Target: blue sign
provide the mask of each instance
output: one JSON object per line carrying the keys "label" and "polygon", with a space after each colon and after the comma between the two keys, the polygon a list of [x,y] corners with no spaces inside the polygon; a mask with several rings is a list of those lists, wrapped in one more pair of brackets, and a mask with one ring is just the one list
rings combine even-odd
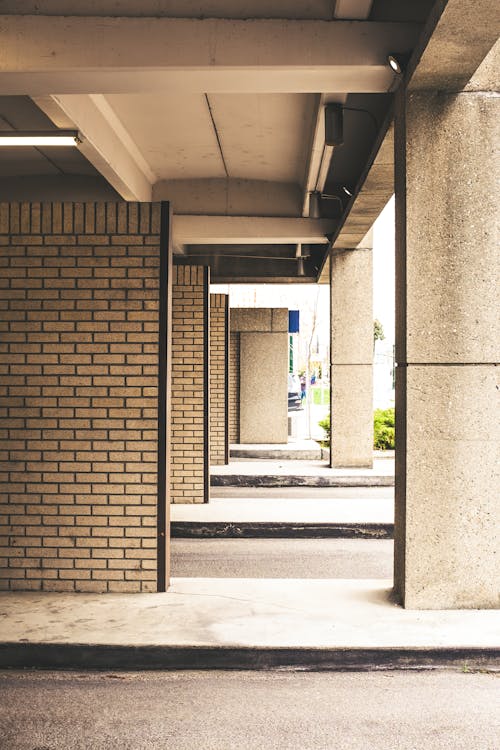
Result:
{"label": "blue sign", "polygon": [[300,316],[299,310],[288,310],[289,322],[289,333],[298,333],[300,328],[299,323],[299,314]]}

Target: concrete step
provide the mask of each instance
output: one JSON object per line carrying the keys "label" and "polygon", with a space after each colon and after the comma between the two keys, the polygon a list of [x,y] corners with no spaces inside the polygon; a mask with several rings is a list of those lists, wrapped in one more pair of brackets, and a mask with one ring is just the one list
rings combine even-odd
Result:
{"label": "concrete step", "polygon": [[266,521],[262,522],[242,521],[238,522],[218,521],[172,521],[171,526],[171,538],[268,538],[297,539],[327,538],[336,539],[393,539],[394,525],[390,523],[318,523],[313,522],[307,523]]}
{"label": "concrete step", "polygon": [[236,458],[275,460],[321,460],[327,457],[322,455],[322,450],[320,445],[314,440],[305,440],[301,441],[296,441],[285,444],[235,444],[230,447],[230,458]]}
{"label": "concrete step", "polygon": [[[360,490],[358,497],[355,490],[300,490],[285,490],[280,498],[253,490],[254,498],[243,496],[241,490],[233,489],[234,496],[214,497],[206,504],[175,504],[171,506],[171,533],[174,538],[300,538],[389,539],[393,536],[394,502],[391,490],[378,489]],[[338,493],[346,495],[339,498]]]}
{"label": "concrete step", "polygon": [[500,649],[467,647],[415,648],[399,647],[367,648],[290,648],[268,647],[139,646],[104,644],[87,645],[63,643],[43,644],[0,644],[0,669],[89,670],[137,671],[152,670],[260,670],[368,672],[375,671],[450,669],[471,672],[500,672]]}
{"label": "concrete step", "polygon": [[211,472],[210,483],[214,487],[390,487],[394,486],[394,475],[365,475],[361,474],[353,475],[346,474],[342,475],[283,474],[259,474],[217,473]]}
{"label": "concrete step", "polygon": [[391,580],[240,579],[174,578],[167,594],[127,594],[1,593],[0,668],[147,669],[302,669],[342,670],[459,668],[500,670],[500,650],[498,646],[500,612],[493,610],[410,611],[395,605],[391,595]]}
{"label": "concrete step", "polygon": [[210,469],[211,485],[215,487],[231,486],[236,487],[377,487],[394,485],[394,459],[379,458],[374,453],[373,468],[330,468],[326,460],[291,460],[250,458],[233,460],[227,465],[212,466]]}

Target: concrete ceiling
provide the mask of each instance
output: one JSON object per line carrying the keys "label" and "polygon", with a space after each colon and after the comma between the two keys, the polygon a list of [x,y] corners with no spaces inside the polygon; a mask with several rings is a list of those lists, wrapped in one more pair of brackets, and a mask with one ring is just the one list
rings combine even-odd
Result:
{"label": "concrete ceiling", "polygon": [[[446,2],[398,0],[241,0],[79,0],[5,0],[0,4],[0,130],[76,127],[84,138],[79,150],[3,150],[0,154],[0,198],[15,185],[14,194],[26,199],[57,197],[57,183],[66,201],[90,194],[99,200],[117,194],[127,200],[170,200],[174,208],[174,243],[181,262],[220,255],[219,246],[231,246],[223,264],[225,280],[233,267],[235,280],[264,279],[325,279],[324,256],[331,240],[338,247],[356,247],[392,193],[392,134],[390,130],[392,92],[398,82],[387,63],[388,52],[410,53],[426,44],[430,33],[424,23],[435,25]],[[325,148],[324,106],[332,102],[343,104],[344,144],[330,152]],[[320,223],[310,211],[309,194],[318,190],[325,196],[319,201]],[[263,265],[262,252],[272,263]],[[354,194],[348,199],[344,186]]]}
{"label": "concrete ceiling", "polygon": [[313,95],[299,94],[175,94],[132,94],[108,95],[106,99],[122,123],[126,123],[127,130],[158,180],[229,178],[299,183],[304,175],[306,156],[304,145],[312,127]]}

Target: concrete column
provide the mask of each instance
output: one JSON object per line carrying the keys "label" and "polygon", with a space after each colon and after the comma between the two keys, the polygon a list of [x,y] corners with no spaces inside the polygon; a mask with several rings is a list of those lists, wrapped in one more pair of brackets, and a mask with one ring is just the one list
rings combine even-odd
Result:
{"label": "concrete column", "polygon": [[500,570],[498,548],[500,467],[498,410],[499,384],[497,363],[500,335],[498,309],[498,153],[493,150],[500,137],[499,99],[486,91],[470,91],[458,93],[419,91],[399,94],[396,128],[397,322],[395,587],[405,607],[419,609],[497,607]]}
{"label": "concrete column", "polygon": [[371,233],[368,234],[364,245],[354,250],[333,250],[330,259],[331,312],[331,467],[372,467],[373,463],[373,310]]}
{"label": "concrete column", "polygon": [[231,336],[235,331],[239,331],[239,358],[240,362],[239,393],[240,399],[239,414],[240,422],[239,426],[241,443],[255,444],[260,443],[285,444],[288,439],[288,424],[287,387],[288,365],[288,310],[284,308],[236,308],[231,311]]}

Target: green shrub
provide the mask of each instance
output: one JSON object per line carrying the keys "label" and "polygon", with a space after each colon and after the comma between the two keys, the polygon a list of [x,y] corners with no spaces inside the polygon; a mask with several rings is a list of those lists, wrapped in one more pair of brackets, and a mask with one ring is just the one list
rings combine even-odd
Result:
{"label": "green shrub", "polygon": [[374,449],[379,450],[391,450],[395,448],[395,408],[384,409],[376,409],[374,413]]}
{"label": "green shrub", "polygon": [[[373,446],[375,450],[393,450],[395,447],[395,408],[389,408],[384,410],[380,409],[376,409],[374,413],[374,444]],[[330,413],[317,424],[325,431],[325,439],[322,444],[327,448],[330,444],[331,430]]]}
{"label": "green shrub", "polygon": [[326,417],[317,424],[324,430],[326,435],[325,439],[322,443],[324,447],[329,447],[330,443],[330,429],[331,431],[330,422],[330,413],[328,413]]}

